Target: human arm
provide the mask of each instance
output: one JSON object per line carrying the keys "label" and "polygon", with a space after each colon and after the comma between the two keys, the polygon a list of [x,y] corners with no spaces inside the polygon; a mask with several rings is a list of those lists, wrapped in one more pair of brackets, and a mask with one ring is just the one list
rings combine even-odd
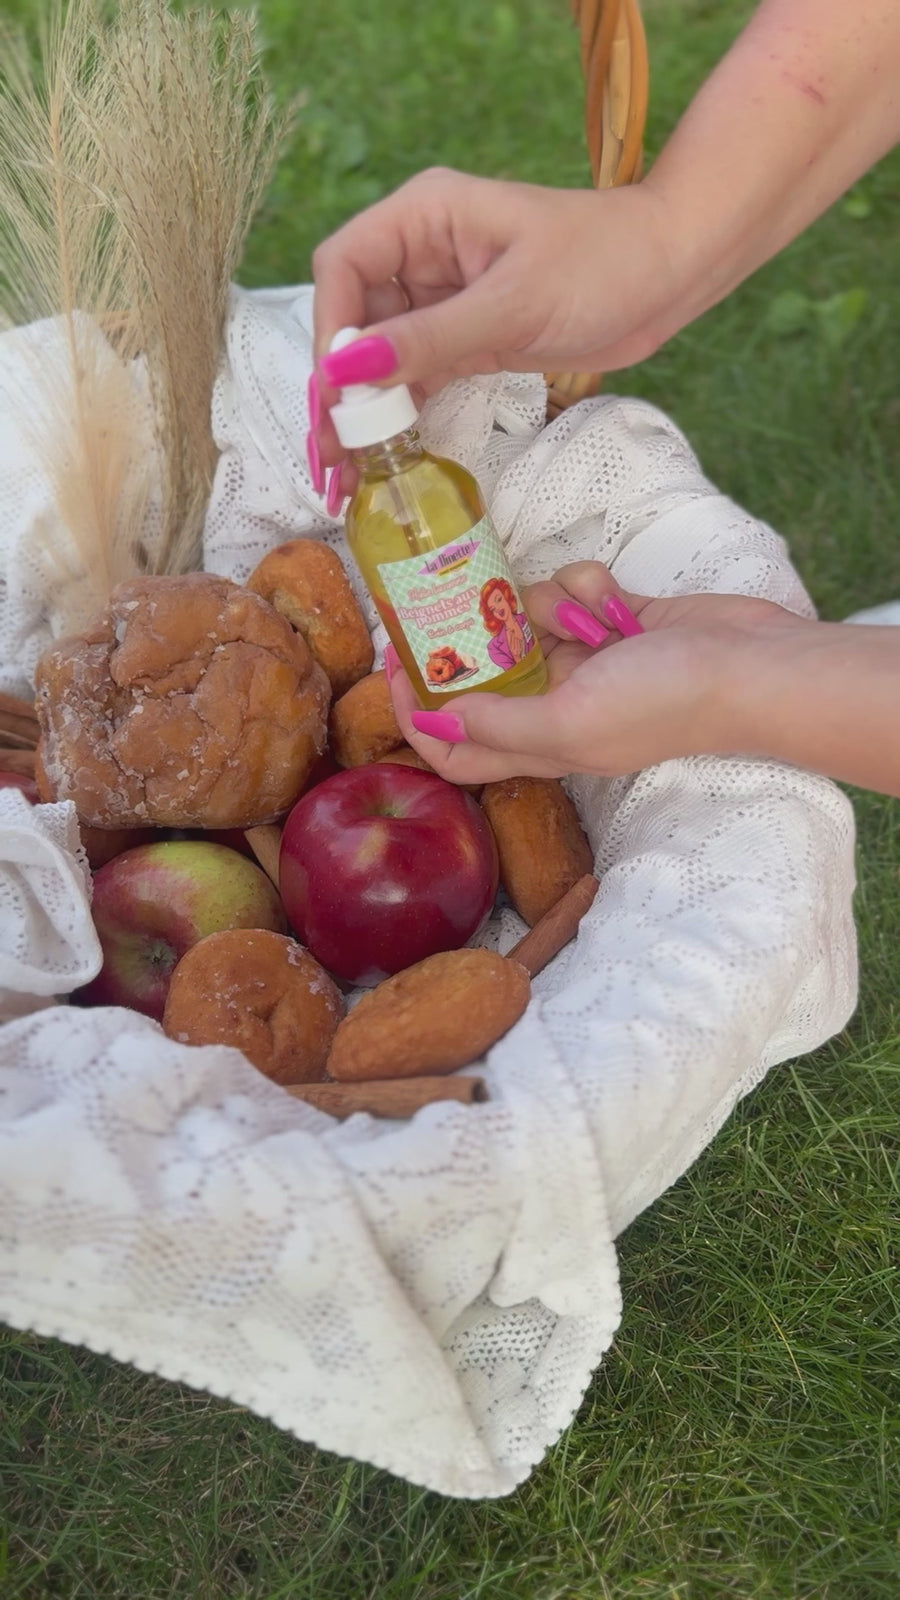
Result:
{"label": "human arm", "polygon": [[663,340],[717,301],[795,238],[900,139],[900,5],[886,0],[763,0],[741,35],[697,93],[653,167],[647,182],[672,224],[679,291],[661,319],[647,329],[651,345]]}
{"label": "human arm", "polygon": [[616,776],[675,757],[703,754],[755,756],[783,761],[861,786],[900,795],[900,629],[860,627],[810,621],[771,603],[749,597],[706,594],[666,599],[626,596],[645,630],[640,637],[620,639],[614,634],[596,650],[576,641],[555,615],[560,600],[573,599],[602,620],[606,595],[619,592],[603,565],[587,561],[562,570],[552,582],[532,586],[525,598],[548,658],[551,686],[546,696],[517,699],[479,692],[452,699],[443,713],[458,723],[457,737],[451,743],[452,724],[440,724],[441,739],[420,732],[411,719],[427,727],[405,675],[395,671],[391,685],[402,732],[442,775],[456,782],[489,781],[511,775],[562,776],[574,771]]}
{"label": "human arm", "polygon": [[900,628],[814,622],[786,633],[771,642],[771,649],[746,653],[747,676],[739,710],[743,744],[750,751],[793,764],[860,787],[900,796]]}

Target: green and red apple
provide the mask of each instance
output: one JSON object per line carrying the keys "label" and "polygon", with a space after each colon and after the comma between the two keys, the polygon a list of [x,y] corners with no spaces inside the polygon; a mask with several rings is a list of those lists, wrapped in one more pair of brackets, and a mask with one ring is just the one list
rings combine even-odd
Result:
{"label": "green and red apple", "polygon": [[103,953],[103,966],[97,977],[71,997],[79,1005],[123,1005],[161,1021],[173,969],[184,953],[208,934],[235,928],[259,928],[285,933],[288,929],[281,901],[271,881],[257,865],[226,846],[211,842],[189,840],[148,843],[125,851],[94,872],[92,914]]}

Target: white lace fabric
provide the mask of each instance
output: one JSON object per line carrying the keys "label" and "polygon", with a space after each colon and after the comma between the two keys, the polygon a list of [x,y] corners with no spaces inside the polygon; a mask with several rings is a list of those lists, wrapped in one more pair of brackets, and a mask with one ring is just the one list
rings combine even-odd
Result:
{"label": "white lace fabric", "polygon": [[[137,1013],[52,1004],[96,972],[99,959],[71,807],[28,808],[19,796],[0,793],[0,1038],[0,1317],[243,1404],[306,1441],[373,1464],[450,1496],[499,1496],[520,1484],[571,1419],[621,1316],[614,1238],[691,1164],[741,1097],[776,1063],[814,1048],[844,1024],[856,1003],[852,811],[834,785],[784,766],[747,760],[672,761],[627,780],[569,782],[595,851],[602,888],[576,939],[537,980],[528,1012],[481,1064],[491,1092],[487,1105],[433,1104],[406,1124],[355,1117],[341,1124],[285,1095],[231,1049],[180,1046]],[[810,607],[779,537],[710,486],[678,429],[648,404],[608,397],[582,403],[543,428],[543,386],[534,378],[504,375],[454,384],[425,409],[423,437],[476,471],[518,577],[530,581],[575,558],[602,557],[626,586],[665,594],[703,589],[761,594],[804,612]],[[321,537],[341,553],[380,646],[384,639],[335,521],[311,490],[303,454],[311,292],[236,293],[212,417],[221,454],[205,534],[206,567],[242,580],[271,545],[296,535]],[[31,516],[52,517],[37,463],[23,465],[10,420],[0,421],[0,528],[6,580],[0,594],[0,686],[22,693],[57,610],[33,558]],[[497,913],[484,939],[505,951],[524,930],[509,908]]]}

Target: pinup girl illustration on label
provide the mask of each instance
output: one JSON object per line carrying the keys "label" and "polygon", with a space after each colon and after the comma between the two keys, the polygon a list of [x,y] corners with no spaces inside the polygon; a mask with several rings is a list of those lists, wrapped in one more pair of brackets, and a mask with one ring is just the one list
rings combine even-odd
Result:
{"label": "pinup girl illustration on label", "polygon": [[486,648],[492,662],[501,670],[508,670],[521,662],[534,646],[535,641],[526,614],[516,609],[516,594],[506,578],[490,578],[481,588],[479,606],[484,625],[492,636]]}

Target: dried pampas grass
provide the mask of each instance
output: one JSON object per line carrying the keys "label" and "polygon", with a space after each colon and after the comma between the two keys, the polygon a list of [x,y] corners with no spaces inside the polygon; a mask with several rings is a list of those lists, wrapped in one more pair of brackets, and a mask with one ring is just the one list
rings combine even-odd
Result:
{"label": "dried pampas grass", "polygon": [[169,573],[194,567],[216,458],[210,427],[210,404],[227,310],[229,284],[236,270],[248,228],[287,125],[288,115],[275,115],[262,80],[251,17],[240,13],[223,18],[206,9],[174,16],[161,0],[121,0],[116,27],[102,36],[99,76],[106,93],[102,108],[95,102],[94,130],[103,159],[118,226],[125,237],[129,303],[140,307],[141,331],[166,467],[159,566]]}
{"label": "dried pampas grass", "polygon": [[[116,357],[98,330],[125,309],[124,242],[103,184],[102,161],[92,129],[95,76],[92,70],[90,14],[76,5],[64,16],[56,11],[43,33],[39,62],[34,62],[24,37],[6,24],[0,33],[0,311],[9,325],[25,325],[12,358],[2,364],[3,402],[14,410],[31,447],[42,464],[68,541],[50,551],[69,599],[65,615],[103,599],[110,585],[133,570],[135,531],[142,528],[150,488],[146,462],[133,460],[136,414],[126,350]],[[57,318],[56,326],[41,326],[41,319]]]}
{"label": "dried pampas grass", "polygon": [[[53,551],[78,609],[97,609],[115,582],[140,570],[179,572],[195,567],[216,456],[210,428],[210,405],[228,305],[228,293],[251,218],[287,127],[288,114],[275,114],[264,87],[251,17],[202,12],[173,15],[162,0],[122,0],[113,16],[100,15],[92,0],[71,0],[66,10],[54,9],[35,59],[20,31],[0,22],[0,320],[21,328],[17,361],[6,363],[6,404],[14,404],[42,461],[70,545]],[[57,318],[52,330],[27,326],[47,318]]]}

